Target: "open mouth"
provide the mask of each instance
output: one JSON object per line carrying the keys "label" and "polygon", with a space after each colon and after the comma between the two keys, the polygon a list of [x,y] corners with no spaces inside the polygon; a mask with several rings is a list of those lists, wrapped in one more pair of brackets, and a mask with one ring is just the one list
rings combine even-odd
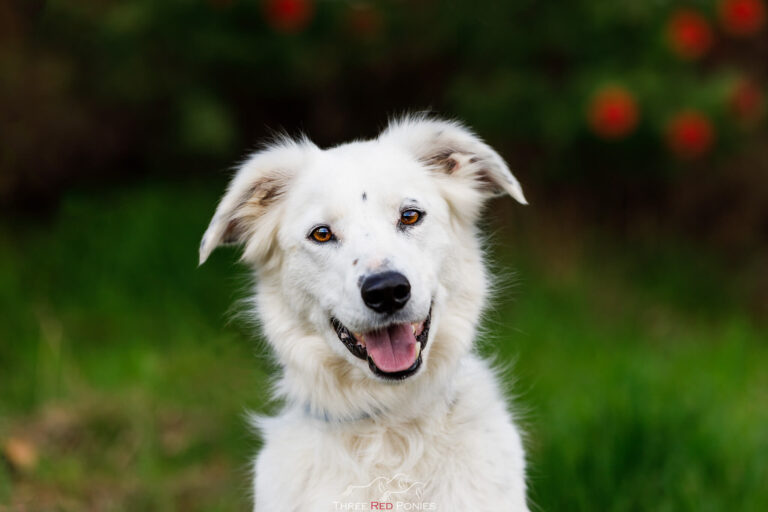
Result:
{"label": "open mouth", "polygon": [[351,353],[360,359],[368,361],[369,367],[375,375],[392,380],[402,380],[416,373],[422,363],[422,352],[426,346],[430,327],[431,311],[423,322],[393,324],[373,331],[362,333],[353,333],[335,318],[331,318],[331,323],[339,338]]}

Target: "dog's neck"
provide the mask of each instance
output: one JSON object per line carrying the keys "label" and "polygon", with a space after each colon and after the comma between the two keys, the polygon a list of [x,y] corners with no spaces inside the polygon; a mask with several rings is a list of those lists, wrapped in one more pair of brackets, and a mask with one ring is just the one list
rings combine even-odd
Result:
{"label": "dog's neck", "polygon": [[[359,369],[351,368],[349,373],[358,373],[353,378],[348,375],[325,375],[314,378],[308,378],[307,372],[297,368],[285,367],[276,384],[276,394],[290,407],[298,407],[310,416],[336,422],[342,422],[386,416],[392,418],[406,419],[418,416],[426,409],[432,406],[437,397],[444,397],[444,401],[450,401],[453,391],[450,379],[426,370],[423,375],[417,375],[406,381],[395,383],[380,382],[362,374]],[[341,364],[349,365],[344,359]]]}
{"label": "dog's neck", "polygon": [[[379,424],[386,423],[392,423],[404,421],[411,421],[424,416],[425,408],[420,409],[420,414],[412,417],[408,416],[403,416],[399,411],[381,410],[371,414],[364,412],[354,415],[347,415],[341,416],[335,415],[324,409],[319,409],[308,403],[304,403],[300,408],[303,415],[307,418],[328,426],[357,424],[368,421]],[[434,398],[427,408],[440,409],[444,409],[447,413],[452,408],[456,400],[454,388],[450,387],[450,389],[446,389],[442,396]]]}

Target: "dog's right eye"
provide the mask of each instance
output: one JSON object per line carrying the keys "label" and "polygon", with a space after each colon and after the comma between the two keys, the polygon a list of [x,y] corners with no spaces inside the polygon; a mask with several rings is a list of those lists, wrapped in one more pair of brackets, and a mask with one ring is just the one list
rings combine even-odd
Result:
{"label": "dog's right eye", "polygon": [[319,226],[314,229],[310,234],[310,238],[315,241],[320,243],[324,243],[332,240],[335,238],[332,232],[328,226]]}

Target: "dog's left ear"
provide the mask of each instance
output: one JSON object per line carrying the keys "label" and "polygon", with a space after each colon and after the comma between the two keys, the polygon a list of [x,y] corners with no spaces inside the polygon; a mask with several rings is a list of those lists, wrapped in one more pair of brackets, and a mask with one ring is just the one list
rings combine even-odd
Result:
{"label": "dog's left ear", "polygon": [[470,130],[457,122],[433,119],[423,116],[408,116],[392,122],[381,135],[380,139],[390,139],[407,148],[419,160],[438,172],[466,180],[479,192],[489,197],[507,193],[522,204],[528,204],[519,182],[513,175],[500,155]]}

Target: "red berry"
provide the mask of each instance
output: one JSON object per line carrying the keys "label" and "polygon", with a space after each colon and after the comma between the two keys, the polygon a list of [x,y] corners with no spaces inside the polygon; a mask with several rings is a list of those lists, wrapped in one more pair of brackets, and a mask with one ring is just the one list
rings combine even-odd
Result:
{"label": "red berry", "polygon": [[588,108],[588,121],[594,132],[599,136],[606,139],[617,139],[625,137],[633,131],[637,124],[639,117],[639,112],[637,104],[632,94],[624,88],[617,86],[607,86],[597,92],[593,97]]}
{"label": "red berry", "polygon": [[707,19],[697,11],[690,9],[680,9],[675,12],[670,19],[667,28],[667,38],[672,50],[680,57],[686,59],[696,59],[704,55],[712,45],[713,39],[711,27]]}
{"label": "red berry", "polygon": [[305,28],[309,23],[314,12],[314,4],[312,0],[265,0],[264,5],[265,16],[269,24],[276,30],[288,33],[295,33]]}
{"label": "red berry", "polygon": [[679,157],[685,159],[691,159],[701,156],[710,150],[714,142],[714,130],[711,120],[704,114],[695,110],[680,111],[672,117],[667,126],[666,138],[669,148]]}
{"label": "red berry", "polygon": [[731,91],[729,99],[729,106],[732,113],[738,120],[746,125],[750,125],[757,122],[761,119],[764,112],[764,97],[763,92],[757,84],[750,80],[745,78],[736,83]]}
{"label": "red berry", "polygon": [[740,36],[748,36],[756,33],[764,26],[765,22],[766,12],[765,5],[763,0],[721,0],[719,6],[719,12],[722,23],[726,31],[733,35]]}

